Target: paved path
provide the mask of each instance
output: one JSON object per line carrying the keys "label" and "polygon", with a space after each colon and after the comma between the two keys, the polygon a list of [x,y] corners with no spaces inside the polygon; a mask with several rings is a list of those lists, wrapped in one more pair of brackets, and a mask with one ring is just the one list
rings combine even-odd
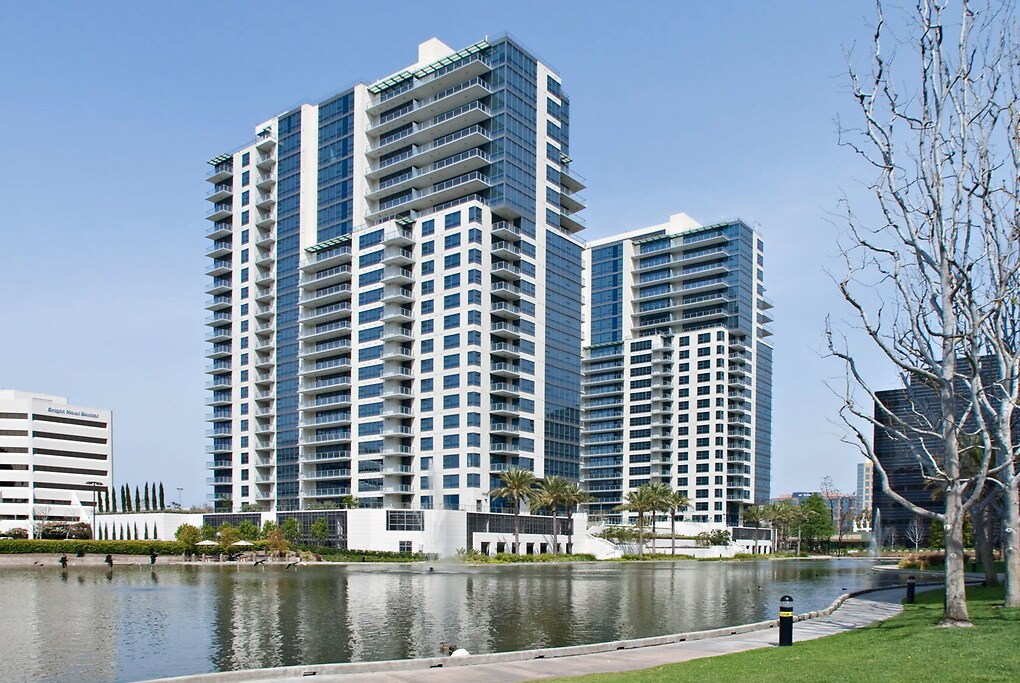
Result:
{"label": "paved path", "polygon": [[[347,674],[320,674],[315,676],[316,682],[359,683],[404,682],[425,683],[433,681],[452,682],[477,682],[496,683],[636,670],[667,664],[767,647],[776,646],[779,630],[772,628],[737,635],[607,652],[555,658],[425,669]],[[808,640],[856,629],[894,616],[903,610],[900,604],[905,590],[901,587],[848,599],[831,615],[795,623],[794,642]],[[260,676],[258,680],[297,680],[293,678],[274,678]]]}

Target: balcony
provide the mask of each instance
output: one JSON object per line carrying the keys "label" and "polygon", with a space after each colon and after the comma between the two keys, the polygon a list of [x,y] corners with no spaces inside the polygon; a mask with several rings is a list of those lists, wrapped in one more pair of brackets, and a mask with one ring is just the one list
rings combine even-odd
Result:
{"label": "balcony", "polygon": [[231,328],[227,326],[225,327],[219,327],[213,328],[210,332],[206,334],[205,339],[208,342],[223,342],[231,340]]}
{"label": "balcony", "polygon": [[491,187],[491,182],[487,175],[478,171],[475,171],[437,183],[426,190],[411,190],[400,196],[379,202],[377,208],[369,211],[366,215],[367,220],[377,219],[389,212],[395,211],[416,210],[425,209],[457,198],[464,195],[478,192]]}
{"label": "balcony", "polygon": [[350,282],[352,275],[352,270],[350,265],[339,265],[319,272],[306,274],[301,277],[301,286],[305,289],[326,287],[326,286],[343,282]]}
{"label": "balcony", "polygon": [[351,304],[348,302],[340,302],[321,306],[307,311],[301,315],[300,320],[303,323],[307,323],[314,322],[318,323],[350,317],[351,309]]}
{"label": "balcony", "polygon": [[517,404],[502,402],[492,403],[490,407],[490,413],[498,415],[519,415],[521,412],[521,407]]}
{"label": "balcony", "polygon": [[419,123],[413,123],[407,127],[381,136],[375,144],[368,149],[366,153],[369,158],[378,158],[402,146],[420,144],[486,121],[491,115],[487,107],[479,101],[473,101],[442,113],[432,118]]}
{"label": "balcony", "polygon": [[221,221],[232,216],[232,205],[229,203],[217,203],[207,211],[206,218],[211,221]]}
{"label": "balcony", "polygon": [[375,188],[370,190],[367,197],[374,200],[409,189],[424,190],[430,186],[458,176],[483,169],[491,163],[489,156],[478,148],[472,148],[439,159],[427,165],[407,167],[381,180]]}
{"label": "balcony", "polygon": [[497,396],[515,396],[519,395],[521,389],[520,385],[514,383],[501,381],[491,383],[490,394]]}
{"label": "balcony", "polygon": [[332,479],[343,479],[350,478],[351,474],[351,470],[347,469],[333,469],[329,470],[318,470],[306,471],[302,473],[302,479],[312,481]]}
{"label": "balcony", "polygon": [[493,356],[500,356],[515,359],[521,358],[521,349],[520,345],[507,342],[497,342],[492,345],[490,352]]}
{"label": "balcony", "polygon": [[217,311],[231,308],[232,298],[230,295],[218,295],[206,301],[206,310]]}
{"label": "balcony", "polygon": [[402,347],[384,349],[381,360],[394,360],[409,361],[414,359],[413,351],[410,348]]}
{"label": "balcony", "polygon": [[228,274],[232,272],[232,265],[230,259],[215,259],[208,267],[205,274],[214,277],[219,277]]}
{"label": "balcony", "polygon": [[225,162],[214,165],[208,172],[206,178],[207,181],[215,183],[219,183],[233,176],[233,166],[230,162]]}
{"label": "balcony", "polygon": [[276,162],[275,155],[271,152],[259,155],[256,160],[256,167],[263,171],[268,171],[273,168]]}
{"label": "balcony", "polygon": [[255,201],[255,205],[258,209],[268,211],[275,203],[275,197],[270,193],[258,195]]}
{"label": "balcony", "polygon": [[414,320],[413,309],[409,307],[387,306],[384,310],[383,315],[381,319],[383,323],[390,322],[409,322]]}
{"label": "balcony", "polygon": [[276,133],[271,130],[267,129],[258,133],[255,148],[261,152],[265,152],[274,148],[277,143]]}
{"label": "balcony", "polygon": [[513,378],[518,378],[521,374],[521,368],[518,364],[503,362],[496,362],[491,365],[490,373],[494,375],[507,376]]}
{"label": "balcony", "polygon": [[518,285],[507,282],[497,282],[492,285],[490,290],[493,295],[505,300],[519,300],[522,295],[522,290]]}
{"label": "balcony", "polygon": [[505,322],[492,323],[491,330],[492,335],[513,339],[521,339],[522,331],[520,326]]}
{"label": "balcony", "polygon": [[504,302],[500,302],[493,305],[491,309],[491,312],[494,316],[510,320],[516,320],[521,318],[523,312],[521,308],[514,304]]}
{"label": "balcony", "polygon": [[381,300],[384,303],[410,303],[414,301],[413,291],[411,289],[399,287],[386,287]]}
{"label": "balcony", "polygon": [[258,286],[267,286],[275,282],[275,272],[271,270],[257,274],[255,278],[255,284]]}
{"label": "balcony", "polygon": [[338,320],[333,322],[323,323],[302,332],[301,340],[308,341],[345,334],[349,335],[351,330],[351,322],[348,320]]}
{"label": "balcony", "polygon": [[306,452],[301,454],[300,458],[300,462],[307,463],[335,463],[351,461],[351,451],[343,449],[335,449],[333,450],[314,452]]}
{"label": "balcony", "polygon": [[303,377],[310,377],[329,374],[334,374],[339,371],[348,370],[352,367],[351,358],[337,358],[335,359],[320,361],[304,365],[299,371],[299,375]]}
{"label": "balcony", "polygon": [[275,290],[270,287],[259,287],[256,290],[255,300],[261,304],[271,301],[275,298]]}
{"label": "balcony", "polygon": [[214,223],[206,229],[206,237],[212,239],[222,239],[228,237],[232,234],[232,224],[229,222],[222,222],[218,223]]}
{"label": "balcony", "polygon": [[492,255],[505,260],[519,261],[521,258],[521,249],[518,245],[505,241],[497,241],[492,244]]}
{"label": "balcony", "polygon": [[258,189],[269,192],[276,183],[276,177],[275,173],[267,173],[259,176],[256,180],[255,184]]}
{"label": "balcony", "polygon": [[256,228],[263,229],[267,229],[271,227],[275,224],[275,216],[270,212],[257,212],[254,221]]}
{"label": "balcony", "polygon": [[492,264],[492,274],[505,280],[514,281],[520,280],[522,276],[522,271],[520,267],[507,262],[497,262]]}
{"label": "balcony", "polygon": [[571,234],[586,229],[586,222],[579,215],[564,210],[560,217],[560,227],[567,232]]}
{"label": "balcony", "polygon": [[205,374],[222,374],[231,372],[231,363],[229,361],[218,361],[206,366]]}
{"label": "balcony", "polygon": [[445,109],[453,109],[468,103],[478,100],[491,94],[488,85],[480,78],[475,77],[452,86],[424,99],[415,99],[397,108],[391,107],[389,112],[381,115],[375,124],[369,126],[367,132],[374,136],[380,136],[409,123],[420,123],[435,117]]}
{"label": "balcony", "polygon": [[206,194],[206,200],[218,203],[222,203],[226,200],[232,197],[233,191],[232,183],[224,183],[220,184],[217,184]]}
{"label": "balcony", "polygon": [[412,271],[407,269],[394,267],[387,267],[384,271],[382,281],[385,284],[408,284],[414,282],[414,276]]}
{"label": "balcony", "polygon": [[332,487],[328,488],[321,488],[308,491],[302,492],[302,497],[313,498],[336,497],[349,495],[351,492],[351,487]]}
{"label": "balcony", "polygon": [[424,99],[444,90],[457,82],[479,76],[491,70],[486,58],[477,52],[477,47],[473,46],[455,55],[458,59],[451,61],[451,57],[443,58],[438,68],[432,69],[434,65],[430,65],[431,72],[418,78],[409,79],[378,94],[369,105],[368,110],[370,114],[375,114],[384,109],[390,109],[415,99]]}
{"label": "balcony", "polygon": [[415,338],[413,330],[410,326],[386,325],[382,336],[381,340],[385,342],[396,341],[411,341]]}
{"label": "balcony", "polygon": [[306,358],[310,359],[345,351],[349,352],[351,348],[351,341],[347,339],[339,339],[313,344],[302,344],[299,354],[301,358]]}

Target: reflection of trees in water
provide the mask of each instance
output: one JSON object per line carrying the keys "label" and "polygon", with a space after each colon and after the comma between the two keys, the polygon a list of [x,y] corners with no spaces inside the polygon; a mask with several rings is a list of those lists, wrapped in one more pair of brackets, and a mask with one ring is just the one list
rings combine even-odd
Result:
{"label": "reflection of trees in water", "polygon": [[281,666],[303,663],[350,661],[352,653],[347,619],[347,590],[345,574],[313,576],[314,570],[287,571],[276,567],[259,570],[225,567],[214,580],[215,600],[212,664],[216,670],[227,670]]}

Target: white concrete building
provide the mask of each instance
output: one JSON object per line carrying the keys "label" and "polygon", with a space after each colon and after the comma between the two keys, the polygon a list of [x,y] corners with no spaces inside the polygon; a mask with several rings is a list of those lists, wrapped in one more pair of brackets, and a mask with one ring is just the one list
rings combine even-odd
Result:
{"label": "white concrete building", "polygon": [[590,242],[585,252],[586,283],[582,415],[584,437],[582,479],[596,501],[588,507],[591,514],[612,522],[634,522],[636,516],[615,511],[627,492],[649,482],[663,482],[689,498],[691,506],[682,519],[719,528],[740,526],[742,507],[769,501],[771,458],[771,304],[765,296],[763,242],[757,230],[738,220],[703,227],[682,213],[662,224]]}
{"label": "white concrete building", "polygon": [[91,522],[97,489],[106,490],[111,484],[111,458],[112,414],[109,410],[71,405],[67,398],[12,390],[0,390],[0,533],[15,528],[26,528],[30,535],[45,522]]}
{"label": "white concrete building", "polygon": [[419,46],[417,62],[375,83],[356,85],[321,102],[298,106],[257,125],[253,142],[210,160],[209,301],[210,496],[218,509],[294,511],[355,495],[363,507],[484,511],[505,509],[487,496],[502,470],[515,465],[577,479],[580,464],[579,425],[582,242],[573,236],[583,228],[580,178],[569,168],[569,100],[555,71],[505,35],[455,50],[433,38]]}

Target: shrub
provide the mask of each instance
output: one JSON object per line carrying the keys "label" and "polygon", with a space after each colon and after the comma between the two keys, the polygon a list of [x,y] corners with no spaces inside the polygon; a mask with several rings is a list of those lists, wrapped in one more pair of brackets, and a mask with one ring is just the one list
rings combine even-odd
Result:
{"label": "shrub", "polygon": [[[943,567],[945,563],[945,552],[921,552],[908,554],[899,561],[898,567],[902,569],[915,569],[924,570],[933,567]],[[963,560],[965,563],[969,561],[969,557],[965,552]]]}
{"label": "shrub", "polygon": [[[178,541],[139,541],[130,540],[114,541],[92,540],[0,540],[0,554],[17,554],[38,553],[47,554],[76,553],[80,550],[86,553],[103,554],[148,555],[152,550],[158,555],[183,555],[186,550],[185,544]],[[221,552],[218,547],[203,547],[192,549],[193,553],[214,555]],[[257,541],[251,550],[267,550],[266,541]]]}
{"label": "shrub", "polygon": [[7,531],[5,535],[6,535],[14,539],[28,539],[28,530],[24,528],[14,528]]}
{"label": "shrub", "polygon": [[696,559],[693,555],[678,554],[674,555],[670,554],[645,554],[641,555],[633,554],[629,555],[624,555],[619,559],[623,560],[634,561],[644,561],[681,560],[691,560]]}

